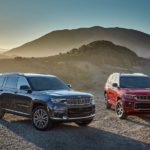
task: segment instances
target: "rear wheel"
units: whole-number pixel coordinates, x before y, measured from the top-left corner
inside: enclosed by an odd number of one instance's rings
[[[105,100],[106,109],[111,109],[111,103],[110,105],[108,101],[108,97],[107,93],[104,94]]]
[[[87,126],[94,120],[92,119],[88,119],[90,120],[78,121],[76,123],[77,125],[82,126]]]
[[[127,118],[127,114],[125,113],[123,107],[122,102],[123,101],[119,100],[116,105],[116,112],[119,118],[122,119],[126,119]]]
[[[41,106],[38,107],[33,110],[32,120],[33,124],[36,129],[44,131],[42,130],[46,130],[52,127],[52,121],[50,119],[48,112],[45,107]]]
[[[0,109],[0,119],[2,119],[4,117],[5,113],[6,112]]]

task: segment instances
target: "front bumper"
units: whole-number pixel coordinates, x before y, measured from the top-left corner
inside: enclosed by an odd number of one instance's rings
[[[51,117],[52,120],[61,121],[73,121],[82,120],[93,119],[95,116],[95,114],[91,114],[90,116],[82,117],[68,118],[70,117],[64,116],[61,118],[55,117]]]
[[[67,105],[62,105],[58,104],[60,105],[54,105],[56,106],[49,107],[49,110],[50,118],[55,121],[62,121],[66,122],[68,121],[72,122],[75,121],[84,120],[93,119],[95,115],[95,106],[94,104],[86,105],[75,105],[71,106]]]
[[[129,114],[150,114],[150,101],[144,101],[132,100],[130,101],[125,101],[123,102],[124,106],[124,111]]]

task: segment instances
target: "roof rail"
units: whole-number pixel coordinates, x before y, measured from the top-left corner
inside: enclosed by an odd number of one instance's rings
[[[23,73],[15,72],[4,72],[6,73],[2,72],[4,73],[0,73],[2,75],[18,75]]]

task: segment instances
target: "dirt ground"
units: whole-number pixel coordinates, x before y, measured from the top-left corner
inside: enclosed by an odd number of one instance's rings
[[[95,95],[96,105],[96,116],[93,122],[87,127],[78,127],[75,123],[64,124],[60,124],[56,126],[51,130],[42,132],[36,130],[31,124],[31,120],[24,118],[6,114],[4,119],[0,121],[0,150],[30,149],[59,150],[107,150],[111,149],[118,150],[150,150],[150,116],[129,116],[127,120],[121,120],[117,118],[114,110],[106,110],[103,97],[103,94],[98,91],[94,91],[96,92],[91,92]]]

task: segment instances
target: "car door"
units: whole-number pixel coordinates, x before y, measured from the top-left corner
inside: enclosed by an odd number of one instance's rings
[[[31,106],[32,98],[32,94],[26,91],[22,90],[20,90],[20,87],[24,85],[25,87],[25,85],[30,87],[30,86],[27,80],[24,76],[20,76],[18,79],[17,86],[17,92],[15,98],[16,99],[15,102],[15,110],[19,112],[24,113],[26,115],[30,114],[31,112]]]
[[[118,96],[118,87],[114,87],[112,86],[112,99],[113,105],[116,105],[116,103]],[[112,81],[112,85],[115,83],[117,83],[118,86],[119,84],[119,78],[118,74],[115,74]]]
[[[15,95],[17,91],[17,83],[18,77],[14,75],[10,75],[6,76],[6,79],[4,83],[2,95],[3,99],[3,107],[6,109],[10,110],[14,110],[15,106]]]
[[[109,103],[113,104],[113,91],[112,86],[114,75],[113,73],[109,78],[108,81],[108,91],[107,89],[108,93],[107,91],[108,95]]]

